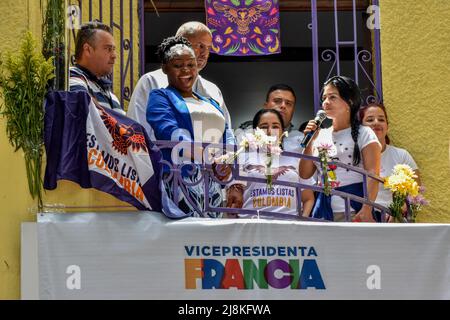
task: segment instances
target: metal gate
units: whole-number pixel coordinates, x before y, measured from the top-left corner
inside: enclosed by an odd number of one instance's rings
[[[144,19],[144,0],[68,0],[67,6],[70,34],[67,39],[68,56],[70,57],[70,64],[73,65],[75,61],[74,55],[75,39],[77,28],[80,24],[94,20],[102,22],[108,25],[112,28],[115,40],[118,45],[118,63],[116,62],[115,72],[111,77],[114,88],[114,92],[120,92],[119,96],[121,105],[126,108],[130,99],[137,79],[136,75],[143,74],[144,70],[144,37],[143,33]]]
[[[339,27],[339,13],[337,0],[333,0],[333,29],[328,31],[334,34],[334,40],[335,44],[334,49],[329,49],[322,51],[319,55],[319,23],[317,5],[317,0],[311,0],[311,17],[312,21],[310,26],[312,33],[313,67],[314,99],[314,108],[316,113],[321,107],[321,85],[325,80],[334,75],[346,75],[350,71],[354,74],[354,79],[358,85],[363,80],[369,83],[371,87],[368,93],[363,94],[363,104],[367,104],[371,102],[382,102],[381,56],[380,55],[380,30],[378,25],[374,25],[372,29],[372,46],[371,50],[358,47],[357,39],[358,34],[361,30],[357,24],[357,11],[356,0],[352,0],[352,22],[353,30],[351,39],[342,39]],[[341,66],[340,48],[353,48],[353,70],[344,70]],[[379,22],[378,12],[378,0],[373,0],[372,5],[368,8],[367,12],[374,10],[375,18]],[[325,61],[328,69],[327,75],[323,78],[320,77],[321,72],[320,67],[325,68],[324,63],[320,63]]]

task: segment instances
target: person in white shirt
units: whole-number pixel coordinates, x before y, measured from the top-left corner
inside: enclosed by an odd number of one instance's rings
[[[368,127],[360,125],[358,114],[361,103],[361,95],[358,86],[352,79],[342,76],[335,76],[326,81],[324,85],[322,107],[332,122],[332,127],[325,129],[320,129],[314,120],[309,121],[304,133],[317,130],[312,139],[305,149],[304,154],[318,156],[318,147],[325,145],[331,146],[329,153],[333,160],[363,169],[371,174],[379,175],[380,166],[381,146],[373,130]],[[334,221],[340,221],[345,219],[345,205],[343,199],[337,196],[327,196],[320,192],[314,207],[312,217]],[[339,185],[338,190],[363,197],[363,178],[361,174],[349,170],[342,167],[336,167],[335,172]],[[353,221],[375,222],[371,206],[351,201],[351,206],[355,211]],[[301,159],[299,171],[301,178],[308,179],[315,173],[316,169],[321,170],[320,165],[311,160]],[[367,184],[368,197],[371,202],[376,200],[378,189],[378,180],[369,178]]]
[[[155,140],[154,131],[146,119],[146,114],[149,96],[150,92],[155,89],[166,88],[168,85],[167,75],[160,69],[144,74],[139,80],[133,92],[127,112],[127,116],[137,121],[145,127],[151,140]],[[212,43],[212,36],[211,32],[207,26],[200,22],[191,21],[180,26],[175,36],[181,36],[187,39],[191,44],[196,56],[198,72],[206,67]],[[231,120],[220,89],[213,83],[200,76],[199,74],[193,86],[192,90],[205,97],[214,99],[219,105],[223,111],[228,128],[231,128]]]
[[[272,165],[271,168],[274,182],[271,188],[267,183],[261,182],[240,181],[232,184],[227,193],[227,207],[247,209],[254,211],[264,211],[299,216],[308,217],[314,204],[314,195],[312,190],[304,189],[299,193],[297,188],[292,186],[286,186],[277,184],[275,180],[300,183],[308,185],[311,182],[299,178],[298,169],[299,158],[289,157],[282,155],[273,155],[271,161]],[[279,143],[285,130],[282,114],[278,111],[274,109],[262,109],[254,115],[253,124],[253,129],[259,128],[265,131],[267,135],[277,137]],[[267,156],[266,152],[253,150],[249,153],[241,153],[242,175],[253,178],[262,178],[266,179],[266,168]],[[248,214],[239,214],[239,218],[251,218],[252,216]],[[302,207],[300,210],[298,198],[300,194]],[[235,217],[235,215],[229,214],[228,217]]]
[[[417,164],[407,150],[390,145],[390,140],[388,136],[389,126],[387,114],[384,104],[370,104],[360,110],[359,115],[363,125],[368,126],[374,131],[382,147],[380,175],[383,178],[392,174],[392,171],[395,165],[400,164],[405,164],[410,166],[414,171],[417,176],[416,181],[420,186],[420,176]],[[377,203],[387,207],[392,203],[392,194],[390,190],[384,188],[382,184],[380,184],[378,194],[376,200]]]
[[[285,130],[290,134],[283,139],[283,148],[285,151],[301,153],[303,150],[300,145],[303,138],[303,133],[295,129],[292,123],[292,119],[295,111],[295,107],[297,99],[293,88],[288,85],[281,83],[275,84],[270,87],[266,94],[266,99],[263,106],[264,109],[275,109],[281,113]],[[241,123],[235,133],[236,139],[239,143],[246,132],[253,132],[253,121],[249,120]]]

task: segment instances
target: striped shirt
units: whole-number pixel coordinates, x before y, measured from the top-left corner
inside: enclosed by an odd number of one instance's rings
[[[105,77],[98,79],[95,75],[85,68],[79,65],[70,68],[69,91],[84,91],[88,92],[90,96],[94,98],[101,106],[112,109],[121,113],[125,115],[125,112],[121,106],[119,101],[117,97],[113,94],[111,90],[112,82]]]

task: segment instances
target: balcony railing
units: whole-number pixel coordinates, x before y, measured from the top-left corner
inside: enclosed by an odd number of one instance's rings
[[[167,181],[172,181],[172,193],[174,199],[178,199],[179,192],[182,192],[184,197],[195,209],[200,216],[205,216],[205,212],[212,212],[235,213],[273,219],[299,220],[314,221],[325,221],[320,219],[302,217],[301,214],[297,215],[260,210],[229,208],[224,206],[218,207],[214,207],[210,205],[208,188],[211,180],[219,184],[224,188],[228,185],[235,181],[267,183],[266,179],[262,178],[251,177],[241,174],[242,168],[237,157],[231,165],[231,174],[224,182],[217,178],[213,171],[213,164],[207,161],[205,162],[201,161],[188,163],[174,163],[163,160],[163,165],[167,174],[161,178]],[[380,183],[384,183],[381,178],[362,169],[339,162],[330,162],[330,163],[342,168],[361,174],[363,183],[363,197],[337,190],[332,189],[331,196],[338,196],[345,200],[345,215],[346,221],[351,221],[351,216],[350,201],[354,201],[359,203],[368,205],[373,208],[381,212],[381,221],[386,221],[389,213],[389,209],[381,205],[369,200],[367,186],[368,179],[374,179]],[[302,190],[311,190],[322,194],[324,190],[323,186],[307,184],[278,180],[273,180],[273,185],[278,185],[297,188],[297,208],[300,213],[302,208],[301,195]],[[191,143],[181,142],[186,144],[185,148],[191,148],[191,154],[194,154],[194,150],[201,148],[203,159],[208,159],[211,149],[218,150],[232,150],[237,151],[237,146],[220,144],[196,143]],[[191,199],[188,190],[189,187],[200,185],[203,184],[204,196],[204,207],[200,208],[195,205],[195,201]],[[182,172],[193,168],[194,165],[200,168],[201,174],[200,178],[196,181],[187,183],[182,176]],[[292,152],[282,151],[282,156],[300,159],[308,159],[318,163],[320,158]],[[155,141],[156,145],[162,150],[166,149],[170,150],[179,145],[180,141]]]

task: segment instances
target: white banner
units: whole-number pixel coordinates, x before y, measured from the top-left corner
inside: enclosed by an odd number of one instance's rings
[[[435,224],[395,224],[327,223],[234,219],[199,219],[169,220],[160,214],[151,212],[116,213],[41,214],[38,221],[39,299],[275,299],[450,299],[450,226]]]

